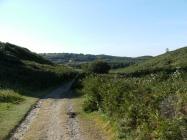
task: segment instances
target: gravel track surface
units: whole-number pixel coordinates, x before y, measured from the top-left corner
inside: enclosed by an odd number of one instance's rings
[[[78,113],[74,111],[74,102],[71,96],[71,88],[73,81],[69,83],[61,86],[52,92],[44,98],[39,100],[37,103],[28,114],[24,121],[23,121],[15,131],[10,139],[11,140],[105,140],[104,135],[102,138],[102,132],[100,132],[93,128],[93,122],[87,122],[83,120],[79,120],[79,117],[77,117]]]

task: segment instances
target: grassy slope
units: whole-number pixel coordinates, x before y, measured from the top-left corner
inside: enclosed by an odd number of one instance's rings
[[[67,79],[73,72],[73,70],[63,66],[56,65],[49,61],[34,53],[33,53],[26,49],[7,43],[0,43],[0,67],[1,65],[0,74],[0,81],[4,83],[6,83],[2,85],[8,84],[8,86],[17,84],[19,85],[36,88],[45,88],[45,86],[50,86],[52,82],[53,84],[57,83],[60,81]],[[64,77],[64,79],[61,78]]]
[[[62,66],[55,65],[51,62],[34,53],[33,53],[28,50],[9,43],[0,43],[0,68],[1,66],[0,73],[0,139],[3,139],[8,136],[9,132],[19,123],[31,107],[41,96],[50,92],[52,88],[63,81],[70,79],[74,76],[74,72],[70,69],[66,67]]]
[[[39,55],[36,55],[38,54],[32,52],[25,48],[17,46],[13,44],[7,43],[1,43],[0,41],[0,53],[3,54],[3,57],[1,56],[2,59],[7,59],[8,61],[8,59],[13,61],[14,58],[14,62],[16,61],[18,62],[20,60],[28,60],[36,62],[42,64],[52,64],[49,60],[45,59]]]
[[[180,68],[184,70],[187,70],[187,47],[186,47],[173,51],[160,55],[142,63],[136,64],[126,68],[122,69],[119,69],[111,72],[122,73],[149,73],[163,71],[174,71],[177,69],[175,68]]]

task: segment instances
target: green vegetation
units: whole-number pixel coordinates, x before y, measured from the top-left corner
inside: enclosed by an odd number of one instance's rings
[[[24,98],[13,90],[11,90],[5,89],[7,90],[3,89],[1,90],[0,91],[0,102],[9,103],[19,104],[20,102],[24,101]]]
[[[20,61],[18,60],[28,60],[36,62],[42,64],[53,64],[48,60],[41,57],[41,56],[29,51],[28,49],[17,46],[13,44],[8,43],[4,43],[0,42],[0,49],[1,61],[6,60],[10,62],[15,62],[19,63]]]
[[[117,68],[126,67],[133,64],[142,62],[150,59],[151,58],[153,57],[149,56],[144,56],[135,58],[127,57],[120,57],[105,55],[92,55],[88,54],[86,55],[82,54],[64,53],[46,53],[44,54],[40,54],[44,57],[50,60],[55,63],[57,63],[69,65],[73,67],[80,68],[82,64],[88,63],[99,60],[102,61],[104,61],[110,64],[110,67],[113,69]]]
[[[9,134],[23,118],[28,111],[35,102],[46,94],[54,87],[75,77],[76,73],[74,70],[69,68],[62,65],[57,65],[43,58],[39,55],[35,54],[24,48],[8,43],[0,43],[0,139],[6,138]]]
[[[176,69],[180,69],[186,71],[187,69],[187,47],[186,47],[173,51],[168,52],[159,56],[153,58],[149,60],[142,63],[136,64],[123,69],[118,69],[111,72],[120,73],[122,73],[127,74],[139,76],[137,75],[144,75],[152,73],[156,73],[164,71],[168,73],[170,73],[176,71]]]
[[[85,79],[83,83],[83,92],[85,96],[85,101],[83,106],[85,111],[88,112],[98,111],[103,113],[107,115],[110,119],[116,123],[119,131],[119,138],[126,139],[164,139],[168,140],[175,139],[181,140],[186,137],[187,123],[187,105],[186,107],[187,99],[187,89],[186,87],[187,83],[186,78],[181,78],[183,77],[182,73],[173,73],[172,75],[168,75],[168,78],[163,80],[163,77],[159,75],[152,75],[142,78],[125,78],[107,76],[101,75],[103,76],[90,76]]]
[[[108,56],[100,56],[84,55],[66,54],[42,54],[55,59],[54,61],[64,59],[62,63],[69,64],[73,62],[81,64],[86,73],[80,73],[72,87],[77,90],[77,94],[83,95],[84,101],[82,108],[88,114],[86,115],[81,111],[82,116],[87,116],[95,118],[98,114],[102,114],[106,121],[103,121],[103,124],[109,120],[113,128],[110,131],[116,130],[113,134],[114,138],[117,130],[119,140],[120,139],[125,139],[152,140],[156,139],[167,140],[182,140],[187,138],[187,60],[187,47],[185,47],[150,59],[150,57],[140,60],[135,61],[131,58],[128,59],[128,64],[120,58]],[[5,138],[24,116],[33,104],[41,97],[49,92],[51,88],[59,84],[75,77],[76,73],[73,69],[62,65],[57,65],[26,49],[7,43],[0,43],[0,101],[0,139]],[[119,70],[112,71],[120,74],[106,74],[114,60],[118,60],[114,63],[122,63],[129,67]],[[94,61],[99,59],[101,61]]]
[[[55,65],[38,55],[31,52],[26,49],[18,47],[14,45],[7,43],[1,43],[0,46],[0,58],[1,56],[0,63],[1,68],[0,71],[0,78],[1,84],[2,82],[4,86],[8,84],[8,86],[12,86],[21,84],[21,86],[32,88],[39,88],[43,89],[50,86],[56,85],[56,84],[65,80],[71,79],[75,74],[72,69],[66,67],[61,65]]]
[[[52,90],[52,88],[46,90],[34,91],[27,90],[28,93],[29,91],[29,95],[34,95],[39,97],[30,97],[26,95],[27,96],[21,95],[19,94],[21,93],[16,93],[20,95],[17,96],[21,96],[22,100],[23,99],[25,100],[20,102],[15,102],[15,100],[10,102],[0,102],[0,140],[4,139],[9,136],[10,132],[14,129],[25,116],[27,113],[32,107],[36,102],[38,99],[39,98],[45,95],[50,93]],[[13,90],[11,94],[14,95],[15,90],[14,92]]]
[[[87,72],[90,73],[94,73],[101,74],[108,73],[110,69],[110,65],[106,62],[102,61],[94,61],[94,62],[87,64],[82,65],[83,69]]]
[[[122,74],[108,74],[102,75],[100,74],[84,75],[77,81],[77,85],[75,86],[80,94],[84,95],[84,101],[83,108],[85,112],[90,113],[96,112],[102,114],[107,117],[110,121],[118,130],[118,138],[126,140],[132,139],[145,140],[152,140],[156,139],[167,140],[182,140],[187,138],[187,70],[187,64],[185,60],[187,60],[187,48],[183,48],[178,50],[155,57],[147,61],[124,69]],[[81,80],[83,84],[79,84]]]
[[[107,140],[116,140],[117,136],[117,129],[109,122],[107,117],[104,115],[100,115],[100,113],[98,112],[87,113],[83,110],[82,105],[84,102],[84,97],[80,97],[78,98],[74,98],[70,99],[72,100],[71,102],[73,106],[75,112],[79,112],[79,115],[77,116],[80,122],[80,128],[84,128],[84,131],[87,132],[88,137],[89,135],[88,133],[92,133],[90,134],[96,133],[97,136],[98,134],[98,128],[100,132],[100,133],[105,136]],[[78,93],[72,93],[75,95]]]

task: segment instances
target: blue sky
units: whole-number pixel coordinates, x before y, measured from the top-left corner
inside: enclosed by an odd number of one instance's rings
[[[166,48],[173,50],[187,45],[187,0],[0,0],[0,41],[9,42],[26,47],[35,52],[69,52],[78,53],[101,54],[105,54],[123,56],[128,56],[157,55],[165,52]]]

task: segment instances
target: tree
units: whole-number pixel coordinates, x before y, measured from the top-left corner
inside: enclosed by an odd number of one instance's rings
[[[106,62],[102,61],[97,61],[90,63],[88,66],[87,71],[90,72],[100,74],[108,73],[110,69],[110,65]]]
[[[170,52],[169,51],[169,48],[166,48],[166,53]]]

